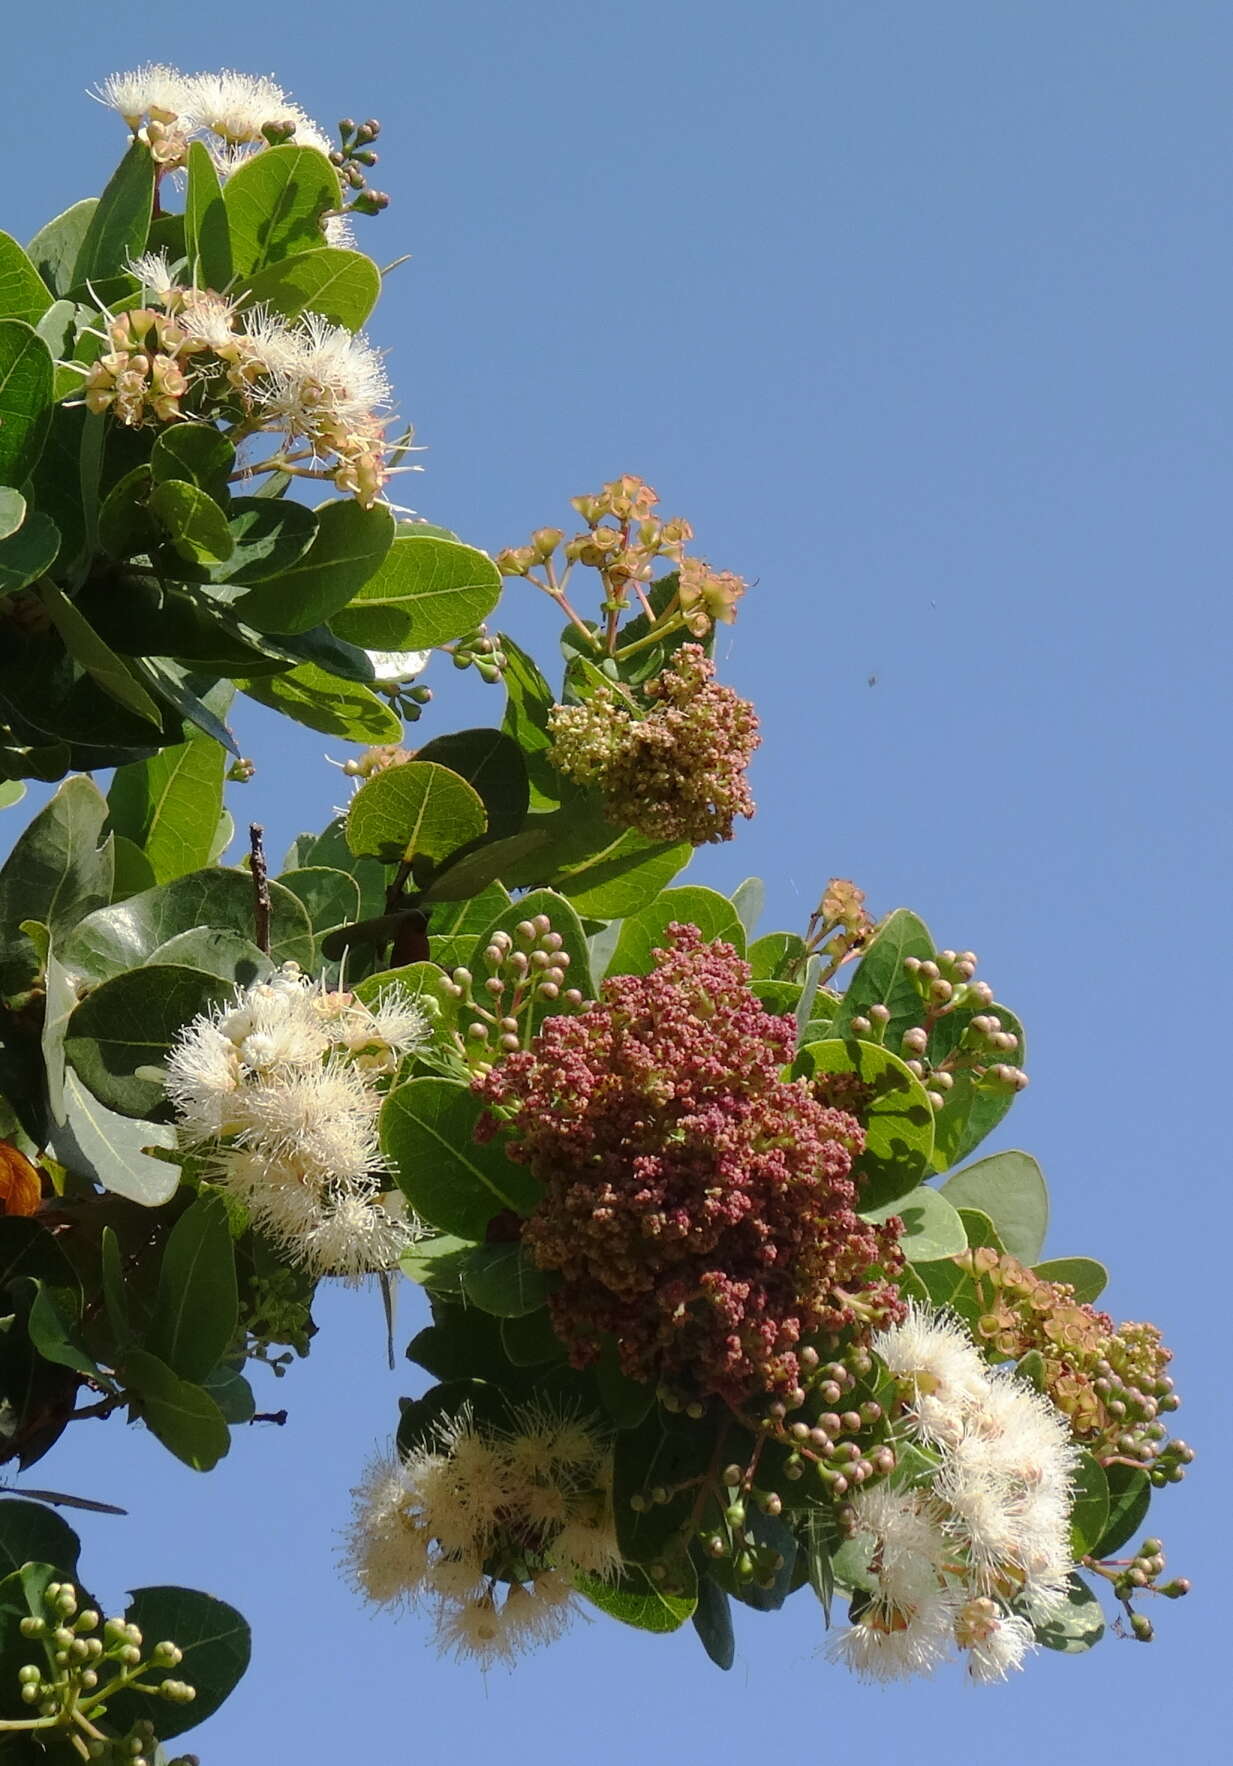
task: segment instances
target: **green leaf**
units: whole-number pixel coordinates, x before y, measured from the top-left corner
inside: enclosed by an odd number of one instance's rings
[[[196,286],[220,290],[228,287],[232,279],[233,269],[228,215],[218,174],[207,150],[201,142],[192,142],[189,148],[187,164],[187,185],[184,214],[186,250],[190,275]]]
[[[148,964],[185,967],[218,977],[233,984],[246,987],[270,974],[275,966],[252,941],[239,932],[231,929],[193,928],[175,935],[156,947],[146,960]]]
[[[144,1349],[129,1349],[121,1369],[125,1385],[139,1402],[140,1413],[153,1434],[176,1457],[196,1471],[209,1471],[230,1449],[230,1432],[216,1402],[197,1384],[180,1378],[158,1357]]]
[[[553,1329],[548,1311],[542,1308],[521,1317],[506,1317],[501,1322],[501,1342],[503,1351],[508,1360],[516,1367],[531,1367],[564,1360],[568,1351]]]
[[[108,1324],[116,1344],[121,1349],[126,1348],[132,1337],[121,1250],[118,1237],[112,1227],[104,1226],[100,1243],[100,1278]]]
[[[315,934],[320,935],[339,925],[356,920],[360,910],[360,889],[355,879],[345,872],[325,867],[307,867],[282,873],[277,880],[300,900],[304,906]]]
[[[903,965],[909,955],[929,960],[934,954],[932,937],[921,920],[904,908],[890,914],[866,949],[839,1006],[834,1022],[834,1035],[844,1036],[854,1016],[867,1016],[870,1005],[885,1004],[892,1013],[885,1032],[887,1043],[896,1046],[903,1031],[919,1022],[923,1011],[920,995]]]
[[[303,664],[285,674],[236,681],[245,696],[286,715],[302,725],[343,740],[363,744],[386,744],[399,741],[403,732],[402,723],[386,702],[359,683],[342,681],[313,664]]]
[[[669,844],[652,842],[629,828],[580,863],[563,868],[554,878],[557,888],[570,899],[580,916],[599,919],[620,918],[633,914],[655,898],[692,857],[693,849],[688,843]]]
[[[754,980],[787,981],[797,979],[803,974],[807,958],[805,942],[798,934],[790,932],[777,932],[764,935],[750,947],[748,955]]]
[[[1008,1253],[1030,1267],[1039,1257],[1047,1229],[1049,1208],[1047,1186],[1037,1161],[1025,1152],[1012,1149],[986,1158],[956,1173],[943,1185],[940,1193],[955,1207],[975,1207],[989,1216]]]
[[[730,1670],[735,1660],[735,1642],[729,1597],[707,1573],[705,1564],[694,1563],[698,1575],[698,1602],[691,1621],[709,1659],[722,1670]]]
[[[171,1151],[177,1144],[173,1128],[143,1120],[134,1120],[108,1110],[92,1096],[70,1070],[64,1078],[64,1118],[56,1125],[51,1145],[58,1160],[76,1174],[94,1179],[105,1189],[146,1207],[157,1207],[170,1198],[179,1184],[179,1166],[151,1156],[145,1149],[157,1146]]]
[[[967,1240],[962,1219],[959,1214],[937,1190],[923,1186],[871,1213],[863,1212],[863,1217],[879,1222],[898,1215],[904,1222],[904,1233],[899,1246],[912,1264],[956,1256],[967,1249]]]
[[[130,261],[145,251],[153,209],[156,169],[150,150],[143,141],[133,141],[90,216],[72,272],[71,286],[78,287],[123,273]]]
[[[149,462],[155,483],[178,482],[196,487],[212,499],[225,500],[229,475],[235,465],[235,449],[230,439],[210,423],[188,423],[173,424],[159,432],[155,439]],[[185,554],[189,562],[207,561]]]
[[[217,584],[252,585],[278,577],[302,559],[313,544],[318,531],[315,513],[301,504],[270,498],[232,498],[226,512],[233,548],[228,559],[211,570],[211,580]]]
[[[236,1368],[220,1364],[202,1383],[202,1388],[217,1404],[225,1421],[231,1424],[242,1424],[251,1421],[255,1413],[255,1399],[249,1382]]]
[[[830,1038],[800,1050],[793,1068],[794,1076],[854,1075],[866,1089],[865,1098],[854,1111],[866,1129],[866,1149],[852,1167],[861,1182],[859,1201],[863,1211],[873,1211],[895,1203],[913,1191],[927,1173],[932,1146],[933,1116],[924,1087],[900,1059],[878,1044]]]
[[[1104,1468],[1108,1498],[1108,1516],[1105,1529],[1090,1554],[1098,1560],[1109,1558],[1142,1530],[1150,1504],[1152,1489],[1147,1473],[1139,1468],[1115,1463]]]
[[[0,542],[0,597],[17,592],[31,584],[52,566],[60,552],[61,536],[48,515],[36,509],[28,516],[23,525]]]
[[[0,785],[0,809],[13,807],[23,799],[28,789],[22,780],[4,780]]]
[[[235,1254],[228,1222],[228,1210],[220,1192],[201,1193],[175,1224],[168,1239],[160,1268],[157,1299],[148,1337],[149,1346],[178,1376],[198,1384],[205,1380],[228,1349],[235,1334],[238,1312]]]
[[[712,1467],[716,1426],[713,1418],[691,1419],[682,1414],[669,1414],[656,1404],[636,1426],[619,1431],[615,1443],[612,1492],[613,1515],[621,1554],[627,1563],[650,1564],[662,1558],[678,1556],[696,1501],[698,1480]],[[669,1500],[654,1501],[651,1494],[658,1488]]]
[[[161,729],[164,715],[124,661],[113,652],[76,607],[53,582],[45,578],[38,586],[38,594],[70,654],[105,693],[138,717]]]
[[[539,1186],[527,1170],[506,1158],[498,1139],[481,1145],[474,1140],[474,1130],[484,1106],[466,1084],[433,1076],[414,1079],[390,1092],[381,1111],[381,1145],[392,1163],[401,1189],[417,1214],[439,1230],[473,1241],[482,1241],[490,1219],[502,1210],[528,1214],[538,1200]]]
[[[969,1248],[990,1247],[1002,1254],[1005,1248],[989,1216],[982,1210],[961,1207],[957,1211],[963,1224]]]
[[[118,480],[103,498],[98,514],[98,541],[104,551],[114,560],[123,560],[148,552],[162,541],[163,536],[146,507],[153,480],[149,462],[138,465]]]
[[[518,1318],[538,1310],[544,1305],[547,1289],[544,1275],[535,1265],[520,1243],[477,1246],[469,1255],[462,1276],[462,1286],[464,1297],[487,1313],[506,1319]]]
[[[271,580],[258,585],[233,604],[236,615],[260,631],[302,633],[332,618],[376,572],[394,542],[394,520],[387,508],[379,504],[367,510],[351,499],[323,504],[317,510],[317,536],[304,555]],[[349,632],[336,627],[338,635],[351,641]],[[264,153],[251,163],[257,165],[268,156]]]
[[[487,972],[483,954],[498,931],[506,931],[518,947],[517,926],[545,914],[551,922],[552,930],[562,938],[558,961],[561,955],[567,956],[565,988],[578,989],[585,999],[592,998],[594,990],[589,968],[587,941],[581,922],[571,904],[560,895],[550,890],[531,891],[503,909],[477,938],[468,966],[477,977]],[[545,1018],[558,1009],[556,1002],[536,998],[531,1006],[530,1025],[534,1032]]]
[[[731,899],[743,926],[747,940],[753,938],[755,928],[764,910],[766,894],[765,884],[760,878],[752,877],[744,880],[733,892]]]
[[[1100,1641],[1105,1629],[1103,1613],[1099,1602],[1082,1576],[1073,1572],[1069,1579],[1065,1607],[1059,1615],[1034,1627],[1036,1638],[1042,1646],[1064,1653],[1079,1653],[1091,1648]]]
[[[1033,1273],[1044,1280],[1067,1284],[1074,1288],[1076,1301],[1081,1304],[1093,1304],[1108,1283],[1108,1271],[1099,1261],[1085,1257],[1074,1257],[1048,1260],[1033,1266]]]
[[[607,974],[649,975],[654,966],[653,950],[667,946],[667,927],[675,922],[696,926],[708,941],[722,940],[734,946],[739,956],[745,951],[745,934],[733,903],[715,891],[699,886],[686,886],[664,891],[632,917],[624,919],[613,957],[608,965]]]
[[[613,1582],[587,1576],[575,1577],[574,1587],[593,1605],[606,1614],[634,1628],[655,1633],[668,1633],[679,1629],[694,1613],[697,1603],[697,1575],[686,1558],[675,1568],[677,1579],[673,1587],[657,1586],[643,1570],[634,1565]]]
[[[0,1504],[0,1576],[6,1576],[18,1571],[27,1562],[49,1562],[64,1575],[75,1575],[80,1551],[80,1540],[71,1527],[50,1508],[6,1494]]]
[[[516,742],[501,730],[484,728],[464,730],[434,739],[416,752],[416,763],[432,762],[448,769],[468,783],[481,798],[487,817],[487,833],[495,840],[516,834],[524,821],[529,806],[529,787],[525,762]]]
[[[26,1321],[26,1328],[34,1348],[44,1359],[69,1368],[87,1378],[106,1384],[95,1361],[74,1341],[71,1327],[64,1319],[56,1303],[53,1290],[38,1278],[34,1278],[35,1293]]]
[[[121,904],[89,914],[67,935],[61,955],[68,966],[98,981],[148,961],[157,948],[178,934],[200,928],[235,931],[251,937],[253,929],[252,885],[248,876],[238,871],[206,868],[130,898]],[[291,960],[310,971],[314,954],[312,932],[303,906],[276,882],[271,882],[271,956],[275,965]]]
[[[247,285],[247,297],[290,319],[306,312],[317,313],[332,323],[356,332],[370,316],[380,294],[381,278],[376,263],[357,251],[320,246],[273,264],[251,276]]]
[[[162,1069],[177,1033],[196,1016],[230,1000],[234,990],[220,978],[184,967],[146,965],[114,976],[86,995],[69,1019],[64,1046],[68,1061],[95,1096],[108,1107],[131,1117],[149,1117],[167,1110],[163,1082],[143,1076],[142,1069]]]
[[[35,326],[52,305],[52,298],[35,266],[19,244],[5,232],[0,231],[0,318],[16,318]]]
[[[549,715],[556,698],[549,685],[531,657],[503,633],[498,640],[507,661],[502,677],[507,693],[506,709],[502,727],[518,744],[523,753],[529,775],[532,807],[537,810],[555,809],[561,801],[562,779],[546,758],[552,739],[549,728]]]
[[[595,1370],[597,1387],[603,1407],[616,1430],[634,1429],[640,1426],[656,1404],[654,1386],[633,1380],[621,1369],[616,1340],[610,1337],[605,1340]]]
[[[334,612],[331,623],[340,636],[363,647],[380,650],[428,649],[461,636],[480,624],[496,606],[501,594],[501,574],[485,553],[455,542],[400,533],[385,553],[383,562],[356,589],[345,608]]]
[[[24,496],[17,490],[8,486],[0,486],[0,541],[6,540],[20,529],[26,518],[27,506]]]
[[[28,990],[38,974],[39,960],[28,938],[19,929],[21,920],[38,919],[50,928],[53,938],[59,938],[85,916],[110,901],[113,875],[111,843],[102,837],[107,805],[96,785],[87,778],[69,778],[19,836],[0,872],[0,998]]]
[[[479,794],[455,773],[439,765],[414,761],[381,771],[363,785],[351,801],[347,821],[347,842],[353,854],[375,856],[384,863],[397,863],[421,856],[438,860],[483,833],[487,822]]]
[[[450,1234],[436,1236],[415,1241],[402,1252],[400,1259],[401,1272],[411,1281],[435,1294],[461,1298],[463,1293],[463,1279],[469,1257],[476,1248],[472,1241]],[[437,1377],[453,1377],[440,1374],[431,1366],[428,1371],[437,1373]]]
[[[77,203],[44,225],[27,246],[27,253],[49,289],[57,295],[65,295],[77,283],[75,269],[87,231],[99,202],[99,198],[89,197]]]
[[[263,150],[230,174],[222,193],[229,224],[234,274],[245,279],[264,266],[322,245],[326,213],[342,207],[338,175],[323,154],[312,148],[288,144]]]
[[[185,1588],[156,1586],[134,1590],[125,1615],[150,1640],[172,1639],[183,1652],[183,1661],[176,1667],[143,1675],[142,1687],[156,1686],[165,1678],[184,1679],[198,1690],[196,1698],[188,1705],[157,1703],[155,1720],[160,1738],[168,1740],[200,1724],[220,1707],[247,1670],[252,1650],[249,1625],[236,1609],[208,1594]],[[108,1698],[108,1724],[121,1732],[139,1718],[151,1717],[150,1693],[139,1690],[122,1692]]]
[[[191,564],[210,566],[225,563],[232,555],[234,544],[225,513],[209,494],[196,485],[180,479],[169,478],[157,484],[148,501],[148,510],[164,527],[177,554]]]
[[[110,826],[142,849],[156,883],[166,883],[208,864],[214,829],[222,809],[226,761],[223,747],[205,735],[195,734],[188,742],[170,747],[147,760],[116,768],[108,795]]]
[[[1109,1486],[1103,1468],[1087,1450],[1081,1450],[1074,1474],[1074,1494],[1071,1512],[1071,1548],[1075,1558],[1080,1559],[1094,1551],[1108,1529],[1110,1506]]]
[[[495,884],[513,866],[519,866],[546,842],[546,836],[540,830],[530,830],[499,840],[482,840],[462,852],[461,856],[451,859],[446,867],[437,872],[422,897],[424,903],[451,903],[468,901]]]
[[[1004,1085],[984,1082],[968,1071],[957,1071],[952,1088],[944,1094],[944,1105],[935,1118],[934,1170],[943,1172],[964,1159],[1001,1123],[1018,1094]],[[936,1066],[957,1046],[965,1024],[980,1013],[976,1005],[969,1011],[958,1012],[941,1017],[930,1040],[930,1058]],[[984,1009],[1001,1020],[1004,1030],[1016,1034],[1020,1042],[1013,1058],[1021,1066],[1026,1058],[1026,1042],[1021,1022],[1007,1007],[997,1004]]]
[[[54,396],[54,365],[47,345],[30,324],[18,319],[0,319],[0,484],[19,486],[30,476],[41,454],[51,419]]]

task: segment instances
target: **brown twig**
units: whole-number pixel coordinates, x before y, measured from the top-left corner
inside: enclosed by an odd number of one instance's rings
[[[253,877],[255,942],[264,955],[270,956],[271,900],[270,896],[267,864],[263,843],[263,825],[252,823],[250,827],[250,870]]]

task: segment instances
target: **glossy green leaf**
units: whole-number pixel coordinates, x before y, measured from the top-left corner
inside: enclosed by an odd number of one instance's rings
[[[501,594],[501,575],[488,555],[460,543],[399,533],[380,565],[356,591],[344,610],[335,612],[331,623],[340,636],[363,647],[381,650],[424,649],[458,638],[482,622],[496,606]]]
[[[220,179],[204,143],[194,142],[189,146],[184,217],[186,250],[191,278],[197,287],[222,290],[230,284],[233,272],[229,222]]]
[[[546,758],[552,739],[549,727],[549,715],[556,697],[533,659],[507,635],[501,634],[499,641],[506,660],[502,678],[507,697],[502,727],[520,746],[528,769],[532,807],[537,810],[553,810],[560,804],[563,780]]]
[[[165,716],[124,659],[115,654],[58,586],[47,578],[39,583],[37,592],[71,656],[107,695],[137,717],[145,720],[160,731]]]
[[[60,550],[61,538],[58,530],[48,516],[40,510],[34,510],[18,529],[0,542],[0,597],[17,592],[34,582],[54,564]]]
[[[52,298],[37,269],[20,245],[7,233],[0,231],[0,318],[17,318],[35,326],[52,305]]]
[[[274,578],[257,585],[233,604],[236,615],[260,631],[302,633],[332,618],[377,571],[394,541],[394,520],[387,508],[379,504],[366,510],[352,499],[324,504],[316,512],[318,533],[306,553]],[[339,636],[354,642],[348,631],[335,626]]]
[[[180,1378],[165,1362],[145,1349],[129,1349],[121,1371],[126,1386],[139,1401],[140,1413],[153,1434],[181,1461],[197,1471],[209,1471],[230,1449],[230,1432],[216,1402],[197,1384]]]
[[[555,1335],[547,1309],[543,1308],[523,1316],[503,1318],[501,1325],[501,1345],[506,1358],[516,1367],[535,1367],[564,1360],[567,1352],[565,1344]]]
[[[341,206],[339,178],[325,155],[313,148],[287,144],[263,150],[228,176],[223,192],[230,233],[234,274],[247,279],[253,272],[292,255],[322,246],[325,215]]]
[[[9,1576],[28,1562],[49,1562],[66,1575],[72,1576],[76,1571],[80,1550],[80,1540],[71,1527],[53,1510],[41,1504],[6,1495],[0,1503],[0,1576]]]
[[[186,1588],[157,1586],[134,1590],[125,1615],[149,1639],[173,1639],[184,1654],[177,1667],[143,1675],[142,1686],[156,1686],[165,1678],[184,1679],[198,1690],[191,1704],[152,1703],[148,1692],[128,1690],[108,1698],[108,1721],[121,1732],[139,1718],[154,1718],[159,1736],[166,1741],[202,1723],[218,1709],[245,1673],[251,1655],[251,1632],[240,1612],[214,1596]]]
[[[1099,1560],[1110,1558],[1143,1530],[1151,1500],[1152,1488],[1147,1473],[1139,1468],[1115,1463],[1104,1468],[1108,1498],[1108,1514],[1105,1529],[1090,1554]]]
[[[224,500],[227,494],[228,477],[235,464],[235,448],[229,438],[211,424],[187,422],[170,425],[159,432],[154,442],[149,461],[154,483],[179,482],[195,486],[213,499]]]
[[[793,1067],[794,1076],[854,1075],[867,1092],[854,1112],[866,1129],[866,1147],[852,1168],[861,1181],[859,1196],[861,1210],[878,1210],[909,1195],[928,1172],[933,1130],[933,1115],[923,1086],[900,1059],[878,1044],[831,1038],[802,1048]]]
[[[91,197],[78,202],[44,225],[27,245],[27,254],[48,287],[57,295],[65,295],[77,283],[76,266],[84,240],[99,202],[99,198]]]
[[[668,1633],[679,1629],[694,1613],[697,1603],[697,1576],[687,1558],[677,1568],[677,1582],[672,1588],[656,1585],[644,1571],[635,1565],[612,1582],[586,1576],[576,1577],[574,1585],[589,1602],[607,1615],[634,1628],[655,1633]]]
[[[384,700],[359,683],[343,681],[312,664],[304,664],[282,675],[237,680],[244,695],[312,729],[356,744],[377,745],[398,742],[404,730],[401,721]]]
[[[177,1136],[170,1126],[130,1118],[107,1109],[84,1086],[73,1071],[66,1072],[64,1080],[64,1117],[56,1126],[52,1138],[52,1150],[59,1161],[76,1174],[94,1179],[105,1189],[146,1207],[157,1207],[170,1198],[179,1184],[179,1165],[151,1156],[147,1148],[175,1149]]]
[[[314,932],[319,935],[341,924],[357,920],[360,908],[360,888],[354,878],[345,872],[325,867],[309,867],[282,873],[278,879],[282,886],[292,892],[304,905]]]
[[[689,885],[664,891],[632,917],[624,919],[614,953],[608,965],[608,974],[646,975],[655,967],[654,951],[668,945],[667,927],[674,922],[696,926],[708,941],[721,940],[734,946],[740,956],[745,952],[745,933],[734,906],[727,898],[708,888]]]
[[[546,837],[540,830],[531,830],[496,840],[483,840],[450,861],[447,867],[436,873],[422,897],[425,903],[450,903],[467,901],[495,884],[513,868],[520,866],[546,843]]]
[[[95,1380],[106,1386],[107,1382],[93,1359],[75,1341],[72,1324],[65,1319],[57,1304],[53,1290],[38,1278],[34,1278],[34,1295],[26,1321],[26,1328],[33,1346],[44,1359],[69,1368],[87,1378]]]
[[[31,475],[41,453],[50,423],[54,399],[54,365],[47,345],[31,325],[17,318],[0,319],[0,484],[19,486]]]
[[[222,806],[227,757],[218,742],[197,733],[188,742],[165,749],[148,759],[116,769],[108,795],[111,827],[141,848],[153,872],[153,881],[162,884],[208,864],[212,837]]]
[[[629,828],[581,862],[563,867],[554,877],[555,886],[570,899],[580,916],[602,919],[621,918],[634,914],[656,897],[691,859],[693,850],[689,843],[654,843]]]
[[[347,843],[355,856],[371,855],[386,863],[396,863],[417,856],[439,859],[483,833],[486,825],[484,806],[478,793],[455,773],[439,765],[414,761],[382,771],[366,782],[351,800],[347,821]]]
[[[543,1306],[547,1291],[544,1274],[536,1266],[520,1243],[479,1245],[469,1254],[462,1276],[462,1292],[468,1301],[488,1313],[503,1318],[517,1318],[536,1311]]]
[[[525,762],[516,741],[499,729],[468,729],[436,738],[415,752],[417,762],[431,762],[445,767],[468,783],[481,799],[487,816],[487,833],[496,840],[518,833],[529,807],[529,788]]]
[[[202,1192],[177,1221],[167,1241],[160,1268],[156,1304],[148,1336],[149,1347],[178,1375],[197,1384],[203,1382],[226,1352],[235,1334],[238,1312],[236,1266],[226,1204],[218,1192]]]
[[[778,932],[765,935],[754,942],[748,954],[754,980],[800,980],[803,976],[808,953],[803,939],[798,934],[790,932]]]
[[[215,1369],[201,1382],[202,1388],[216,1403],[227,1424],[242,1424],[253,1420],[256,1408],[255,1400],[250,1383],[237,1369],[227,1365],[221,1365]]]
[[[23,780],[4,780],[0,785],[0,809],[12,808],[26,796],[27,787]]]
[[[150,551],[162,542],[164,535],[146,506],[154,480],[149,463],[144,461],[114,483],[102,501],[98,514],[98,542],[111,559],[124,560]],[[153,601],[157,586],[151,583],[147,592]],[[91,599],[90,586],[86,588],[87,603]]]
[[[1022,1151],[1012,1150],[990,1156],[956,1173],[942,1187],[941,1193],[954,1207],[975,1207],[989,1216],[1008,1253],[1030,1267],[1039,1257],[1047,1229],[1049,1209],[1047,1186],[1037,1161]]]
[[[731,899],[743,926],[747,941],[752,939],[765,907],[766,888],[762,879],[755,877],[746,878],[733,892]]]
[[[146,249],[153,207],[156,169],[149,147],[142,141],[134,140],[90,215],[72,273],[72,287],[84,289],[87,284],[118,275]]]
[[[449,1233],[416,1240],[401,1253],[400,1270],[409,1280],[433,1293],[462,1299],[463,1279],[469,1258],[476,1247],[471,1241]],[[437,1377],[454,1377],[439,1373]]]
[[[0,872],[0,997],[21,993],[31,985],[39,970],[38,956],[20,927],[22,920],[36,919],[48,925],[54,937],[60,937],[86,915],[110,902],[113,876],[111,842],[102,837],[107,805],[93,780],[77,777],[67,780],[18,837]]]
[[[181,479],[169,478],[157,484],[149,497],[147,507],[164,528],[176,553],[188,563],[209,566],[225,563],[232,555],[234,543],[224,511],[210,495],[196,485]]]
[[[844,994],[834,1020],[834,1034],[845,1036],[854,1016],[867,1016],[869,1006],[879,1003],[888,1006],[891,1016],[886,1031],[886,1042],[895,1047],[904,1030],[920,1022],[923,1009],[919,993],[903,965],[909,955],[930,960],[935,952],[931,935],[921,920],[906,909],[898,909],[889,916],[868,946]]]
[[[1075,1300],[1081,1304],[1092,1304],[1106,1287],[1108,1280],[1108,1270],[1098,1260],[1082,1257],[1053,1259],[1034,1265],[1033,1273],[1044,1280],[1068,1284],[1075,1289]]]
[[[1091,1648],[1102,1638],[1105,1628],[1103,1613],[1099,1602],[1084,1578],[1073,1572],[1069,1580],[1065,1606],[1059,1614],[1045,1623],[1034,1626],[1037,1641],[1047,1648],[1064,1653],[1079,1653]]]
[[[179,933],[154,948],[146,960],[148,964],[188,967],[241,986],[248,986],[272,972],[273,964],[247,936],[237,930],[200,927]]]
[[[25,497],[15,488],[7,486],[0,486],[0,542],[6,540],[20,529],[26,518],[27,506]]]
[[[693,1626],[709,1659],[722,1670],[730,1670],[735,1660],[735,1640],[728,1594],[706,1573],[705,1565],[694,1564],[698,1575],[698,1602],[692,1617]]]
[[[1076,1561],[1093,1552],[1108,1530],[1110,1507],[1109,1485],[1103,1468],[1087,1450],[1081,1450],[1074,1474],[1074,1494],[1071,1511],[1071,1548]]]
[[[189,968],[164,965],[144,965],[112,977],[86,995],[70,1016],[64,1043],[67,1060],[94,1095],[108,1107],[129,1116],[148,1117],[165,1110],[165,1096],[162,1081],[143,1076],[142,1069],[162,1069],[177,1033],[195,1017],[230,1000],[234,989],[220,978]]]
[[[900,1245],[905,1256],[914,1264],[956,1256],[968,1248],[963,1222],[958,1212],[937,1190],[923,1185],[896,1201],[887,1204],[872,1213],[864,1212],[863,1218],[879,1221],[895,1216],[902,1218],[904,1230]]]
[[[443,1078],[424,1076],[397,1087],[387,1098],[381,1112],[381,1144],[393,1166],[399,1185],[417,1214],[441,1231],[474,1241],[482,1241],[489,1221],[501,1211],[529,1214],[538,1199],[539,1186],[526,1168],[508,1160],[497,1138],[482,1145],[474,1140],[474,1130],[484,1106],[465,1083]]]
[[[64,941],[62,956],[69,967],[98,981],[149,960],[155,950],[180,933],[202,928],[236,931],[249,938],[253,933],[252,881],[243,872],[206,868],[86,916]],[[312,933],[304,907],[276,882],[271,882],[271,955],[276,965],[291,960],[311,971],[314,955]]]
[[[334,324],[356,332],[368,318],[376,304],[381,288],[380,271],[371,259],[356,251],[322,245],[272,264],[254,274],[247,283],[247,297],[290,319],[306,312],[318,314]]]
[[[317,536],[317,521],[314,512],[303,505],[273,498],[249,497],[231,499],[226,511],[227,524],[234,548],[226,561],[212,568],[211,577],[215,584],[252,585],[277,577],[303,559]]]

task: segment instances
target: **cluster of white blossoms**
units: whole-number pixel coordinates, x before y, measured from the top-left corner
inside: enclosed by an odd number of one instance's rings
[[[240,1199],[254,1223],[314,1274],[356,1277],[391,1268],[418,1231],[397,1196],[389,1195],[376,1122],[386,1085],[405,1055],[427,1042],[431,1023],[425,1011],[400,989],[389,990],[371,1009],[348,992],[330,992],[310,983],[291,962],[267,980],[239,991],[234,1002],[193,1019],[181,1032],[169,1054],[165,1083],[186,1143],[207,1160],[208,1174]]]
[[[191,139],[202,139],[222,176],[269,144],[269,135],[314,148],[328,156],[334,145],[322,130],[273,78],[227,70],[187,75],[165,64],[147,63],[135,69],[111,75],[91,94],[121,116],[130,129],[147,142],[156,160],[168,170],[183,166]]]
[[[622,1566],[611,1510],[611,1447],[593,1422],[578,1415],[535,1403],[513,1408],[509,1429],[481,1426],[466,1409],[438,1429],[430,1444],[402,1459],[380,1455],[354,1493],[355,1516],[347,1538],[346,1559],[353,1580],[367,1599],[382,1607],[428,1600],[434,1608],[440,1650],[490,1666],[562,1634],[573,1611],[573,1577],[613,1577]]]
[[[868,1567],[873,1583],[868,1602],[832,1646],[832,1654],[868,1679],[891,1680],[926,1674],[960,1650],[975,1681],[1002,1680],[1037,1645],[1032,1622],[1044,1622],[1063,1606],[1073,1560],[1069,1529],[1076,1453],[1065,1418],[1051,1403],[1012,1374],[991,1369],[957,1320],[913,1307],[903,1323],[875,1335],[872,1346],[904,1391],[909,1431],[937,1466],[925,1484],[880,1483],[858,1493],[853,1503],[858,1537],[869,1542]]]

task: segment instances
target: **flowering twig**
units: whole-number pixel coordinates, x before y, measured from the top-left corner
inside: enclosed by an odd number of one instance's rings
[[[250,827],[250,866],[254,889],[254,916],[255,942],[264,955],[270,956],[270,937],[271,903],[268,879],[268,871],[263,842],[263,825],[252,823]]]

